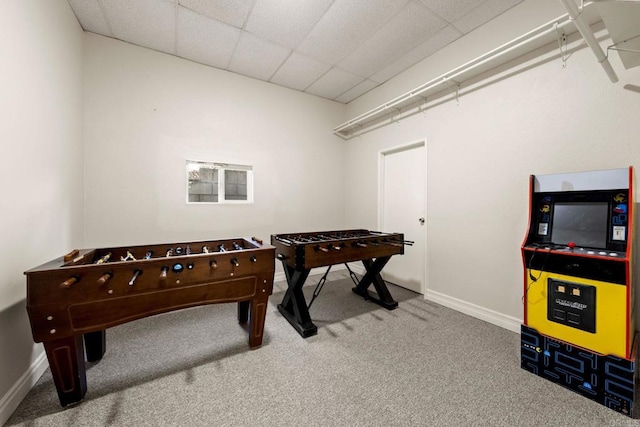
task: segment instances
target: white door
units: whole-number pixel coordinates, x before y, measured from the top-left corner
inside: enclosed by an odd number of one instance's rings
[[[404,233],[405,239],[414,242],[413,246],[406,245],[404,255],[394,255],[382,271],[383,279],[421,294],[425,293],[425,272],[426,222],[425,218],[426,158],[426,148],[424,142],[393,149],[381,153],[380,165],[381,185],[381,214],[380,223],[382,232],[399,232]]]

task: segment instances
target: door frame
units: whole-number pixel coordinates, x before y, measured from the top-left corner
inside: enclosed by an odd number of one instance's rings
[[[424,244],[424,265],[422,281],[420,289],[420,292],[426,299],[428,270],[428,253],[427,230],[428,226],[427,207],[427,137],[415,141],[402,144],[388,148],[383,149],[378,152],[378,213],[377,226],[379,230],[382,228],[384,221],[384,180],[385,176],[384,169],[385,156],[399,152],[421,147],[424,147],[424,167],[425,181],[423,199],[424,197],[424,211],[425,224],[422,237]],[[401,232],[401,230],[381,230],[387,232]]]

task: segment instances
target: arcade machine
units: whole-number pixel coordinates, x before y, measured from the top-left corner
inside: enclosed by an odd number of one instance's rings
[[[633,269],[633,167],[590,172],[530,176],[530,205],[529,228],[522,247],[524,270],[524,322],[521,328],[521,367],[630,417],[637,416],[637,343],[635,339]]]

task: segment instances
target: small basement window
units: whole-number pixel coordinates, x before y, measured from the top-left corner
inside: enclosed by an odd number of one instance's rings
[[[231,203],[242,204],[253,203],[253,179],[252,166],[187,160],[186,164],[187,180],[187,203]]]

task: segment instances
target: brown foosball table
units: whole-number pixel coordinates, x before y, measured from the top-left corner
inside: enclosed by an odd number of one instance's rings
[[[400,233],[386,233],[361,229],[350,230],[279,234],[271,236],[271,243],[276,249],[276,258],[282,261],[288,287],[282,301],[278,306],[279,311],[299,333],[304,338],[317,334],[317,327],[310,319],[309,308],[322,288],[332,265],[344,263],[356,286],[351,291],[391,311],[399,305],[392,297],[380,273],[392,256],[404,253],[404,245],[414,243],[404,240],[404,235]],[[312,268],[329,267],[316,287],[311,302],[307,304],[302,288]],[[367,271],[359,281],[346,263],[360,260]],[[375,293],[369,290],[370,285],[374,285]]]
[[[238,303],[238,322],[248,324],[249,346],[254,349],[262,344],[264,326],[268,297],[272,294],[275,265],[274,248],[255,238],[232,239],[110,248],[77,250],[25,272],[27,279],[27,309],[34,341],[43,343],[61,404],[65,406],[81,401],[87,390],[85,359],[92,362],[102,359],[106,348],[105,330],[110,327],[157,314],[201,305],[219,303]]]

